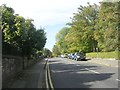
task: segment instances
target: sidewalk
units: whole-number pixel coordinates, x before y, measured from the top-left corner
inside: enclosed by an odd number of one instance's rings
[[[18,76],[16,80],[12,82],[8,82],[10,83],[8,87],[6,88],[37,88],[41,87],[43,80],[44,79],[42,75],[43,73],[44,66],[46,62],[47,61],[43,60],[39,62],[28,68],[24,70],[22,74],[19,76]]]
[[[120,60],[116,60],[111,58],[109,59],[96,58],[88,58],[91,60],[87,60],[90,62],[104,65],[112,67],[119,67],[120,64],[117,63],[120,63]]]

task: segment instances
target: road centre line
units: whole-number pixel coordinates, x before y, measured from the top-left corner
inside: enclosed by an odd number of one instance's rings
[[[91,70],[87,68],[84,68],[87,70],[97,74],[101,74],[100,73],[93,70]]]
[[[81,65],[77,65],[75,66],[79,66]]]

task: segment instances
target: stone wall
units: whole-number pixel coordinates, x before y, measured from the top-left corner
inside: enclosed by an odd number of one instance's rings
[[[9,80],[15,77],[15,75],[16,75],[22,71],[23,69],[22,68],[23,62],[21,57],[11,56],[4,56],[3,54],[2,59],[2,81],[3,87],[6,85]]]
[[[25,70],[26,67],[27,69],[27,67],[32,65],[36,63],[44,58],[43,56],[36,57],[36,60],[35,58],[33,59],[29,59],[29,61],[26,57],[23,59],[22,57],[16,56],[7,55],[3,55],[2,58],[2,87],[5,88],[7,87],[8,82],[12,79],[13,79],[19,74],[23,71],[23,65]],[[23,62],[24,61],[24,64]]]

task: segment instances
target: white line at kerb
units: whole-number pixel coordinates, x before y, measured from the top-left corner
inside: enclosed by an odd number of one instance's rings
[[[93,70],[91,70],[87,68],[84,68],[87,70],[97,74],[101,74],[100,73]]]

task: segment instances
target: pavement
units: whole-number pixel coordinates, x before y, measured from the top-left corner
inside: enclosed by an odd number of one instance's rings
[[[87,58],[89,62],[100,64],[112,67],[119,67],[120,63],[120,60],[116,60],[113,58],[107,59],[109,58],[104,59],[100,58]]]
[[[8,86],[5,88],[42,88],[42,86],[44,83],[43,82],[44,78],[43,75],[44,71],[44,67],[46,62],[45,60],[41,60],[41,61],[33,65],[26,69],[18,76],[17,76],[16,80],[15,80],[11,82],[9,82]]]

